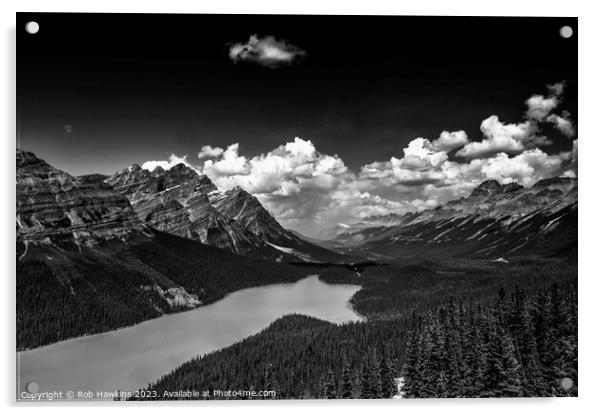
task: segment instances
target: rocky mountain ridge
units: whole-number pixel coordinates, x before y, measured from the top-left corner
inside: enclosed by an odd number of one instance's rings
[[[110,185],[117,191],[129,199],[139,218],[150,227],[166,232],[232,251],[239,254],[248,255],[276,261],[317,261],[342,259],[340,255],[308,243],[282,227],[255,197],[238,187],[223,192],[219,191],[207,176],[199,174],[191,168],[183,164],[179,164],[167,170],[158,167],[151,171],[144,169],[137,165],[133,165],[116,173],[105,180]]]
[[[338,235],[329,245],[342,249],[359,249],[365,253],[372,252],[372,256],[384,255],[388,256],[413,255],[428,247],[428,252],[444,251],[484,257],[503,255],[516,255],[527,252],[551,252],[576,245],[576,237],[578,181],[571,178],[557,177],[539,181],[533,187],[525,188],[515,183],[501,184],[493,180],[485,181],[475,188],[467,197],[455,200],[433,209],[401,215],[394,215],[350,225],[350,231]]]
[[[16,175],[17,214],[16,219],[17,238],[26,244],[30,242],[53,243],[58,245],[69,244],[93,246],[102,241],[113,239],[125,240],[133,235],[146,232],[146,228],[136,215],[127,198],[113,191],[110,186],[94,177],[77,178],[53,167],[30,152],[17,150],[16,155],[17,168]]]

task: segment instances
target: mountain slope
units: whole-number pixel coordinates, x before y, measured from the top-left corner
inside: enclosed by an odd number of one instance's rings
[[[237,289],[272,283],[293,281],[303,276],[302,270],[285,265],[236,255],[231,252],[151,229],[137,217],[127,198],[116,192],[97,175],[76,178],[51,166],[31,153],[17,150],[17,347],[22,350],[77,336],[105,331],[137,323],[150,318],[212,302]]]
[[[395,224],[387,226],[378,217],[373,226],[366,222],[351,226],[352,232],[339,234],[333,242],[339,247],[351,247],[355,250],[377,258],[382,256],[393,257],[434,254],[489,258],[527,254],[540,254],[551,255],[561,252],[567,253],[575,249],[577,242],[578,187],[576,179],[563,178],[541,180],[529,189],[515,184],[502,185],[495,181],[487,181],[478,186],[468,197],[456,200],[434,209],[416,213],[392,216],[385,219]]]
[[[17,212],[16,221],[17,238],[25,243],[46,241],[59,245],[63,243],[69,244],[93,246],[100,240],[127,238],[134,233],[144,232],[144,227],[135,214],[126,198],[115,192],[106,184],[86,177],[81,179],[72,176],[49,165],[44,161],[36,157],[33,153],[17,150],[16,155],[17,172],[16,177]]]
[[[207,176],[197,174],[194,170],[181,163],[167,170],[158,167],[151,172],[135,165],[117,172],[105,181],[129,199],[139,218],[152,228],[229,250],[236,253],[280,262],[297,261],[341,261],[343,256],[305,241],[286,230],[267,212],[256,198],[238,187],[225,192],[220,192]]]

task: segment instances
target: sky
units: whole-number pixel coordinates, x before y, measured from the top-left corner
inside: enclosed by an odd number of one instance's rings
[[[315,237],[338,223],[353,223],[369,216],[426,209],[467,194],[486,178],[529,186],[539,179],[558,175],[577,176],[577,20],[573,18],[503,18],[338,16],[18,14],[17,18],[17,77],[18,145],[73,175],[92,173],[111,174],[134,163],[150,169],[184,162],[209,177],[223,190],[239,185],[258,197],[283,225]],[[20,29],[30,20],[38,21],[41,30],[33,36]],[[558,30],[567,24],[573,28],[573,37],[563,39]]]

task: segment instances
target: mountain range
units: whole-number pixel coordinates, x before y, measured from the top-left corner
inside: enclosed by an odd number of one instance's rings
[[[399,215],[395,214],[371,217],[357,223],[337,228],[338,235],[324,245],[342,251],[360,254],[372,259],[393,258],[416,255],[457,256],[496,259],[511,256],[534,254],[551,255],[576,252],[577,242],[578,182],[576,178],[557,177],[541,180],[528,189],[515,183],[501,184],[494,180],[485,181],[475,188],[467,197],[458,199],[433,209]]]
[[[338,226],[336,239],[321,242],[283,228],[255,197],[238,187],[221,192],[209,178],[181,163],[168,170],[159,168],[149,171],[135,164],[110,176],[95,174],[75,177],[50,165],[29,152],[17,149],[17,202],[16,217],[17,269],[17,345],[19,349],[35,347],[71,337],[111,330],[165,314],[212,302],[237,289],[299,279],[309,272],[307,267],[292,266],[305,262],[307,266],[355,265],[364,259],[385,263],[411,257],[471,257],[505,262],[512,257],[524,255],[575,255],[577,244],[577,179],[555,178],[542,180],[530,188],[488,180],[475,188],[470,195],[430,210],[367,218],[356,224]]]
[[[17,269],[17,348],[22,349],[39,346],[72,337],[104,331],[140,322],[146,319],[212,302],[237,289],[273,283],[294,281],[306,274],[307,270],[287,265],[287,261],[321,256],[339,258],[344,256],[313,246],[284,230],[251,195],[238,189],[221,194],[208,179],[183,166],[176,166],[168,172],[150,172],[132,167],[109,178],[98,174],[75,177],[50,165],[29,152],[17,150],[17,196],[16,217]],[[263,232],[251,232],[261,228],[264,222]],[[307,249],[308,253],[294,249]]]

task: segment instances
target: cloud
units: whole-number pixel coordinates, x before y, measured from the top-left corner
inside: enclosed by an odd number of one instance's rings
[[[578,141],[576,138],[573,142],[573,147],[571,152],[563,154],[568,161],[568,165],[563,173],[564,176],[569,177],[573,177],[571,178],[577,177],[578,167]]]
[[[466,158],[479,158],[494,155],[501,152],[515,154],[525,150],[527,144],[530,142],[537,144],[545,144],[545,137],[537,137],[536,134],[539,130],[537,124],[530,120],[515,124],[511,123],[506,124],[501,121],[497,115],[493,115],[482,121],[480,129],[484,137],[482,141],[468,143],[460,150],[455,155]]]
[[[571,120],[570,119],[570,114],[564,110],[562,116],[556,115],[558,114],[553,114],[547,117],[547,121],[549,122],[556,128],[564,135],[570,138],[575,137],[575,130]]]
[[[373,192],[378,188],[389,188],[397,186],[397,190],[409,190],[406,194],[413,194],[423,200],[441,203],[466,195],[476,186],[485,180],[493,179],[503,183],[515,182],[525,186],[530,186],[540,179],[561,174],[563,170],[571,165],[576,157],[576,146],[573,151],[550,155],[537,148],[525,150],[514,156],[504,153],[499,153],[481,158],[476,158],[466,162],[446,160],[447,158],[436,158],[433,149],[426,153],[421,163],[412,162],[412,167],[421,167],[409,169],[406,160],[409,156],[414,156],[416,152],[408,150],[416,147],[416,143],[420,143],[420,149],[432,149],[433,145],[421,137],[410,143],[404,151],[404,157],[400,159],[394,157],[388,162],[373,162],[362,167],[358,179],[372,183],[363,185]],[[426,164],[428,157],[436,162]]]
[[[210,176],[218,177],[223,176],[247,175],[250,174],[250,166],[247,159],[238,155],[239,147],[239,143],[234,143],[226,148],[226,150],[220,153],[221,158],[217,161],[213,160],[209,160],[205,161],[203,171]],[[198,154],[200,156],[203,151]]]
[[[544,121],[554,109],[558,107],[561,102],[566,85],[564,81],[553,84],[547,85],[546,86],[548,90],[548,94],[545,98],[543,95],[533,95],[524,102],[527,106],[526,117],[538,121]]]
[[[547,88],[550,94],[558,97],[562,96],[566,87],[566,83],[565,81],[561,81],[553,84],[546,85]]]
[[[525,101],[526,109],[523,120],[517,123],[503,123],[497,115],[492,115],[481,122],[481,131],[483,135],[483,140],[479,142],[468,142],[455,155],[469,159],[489,157],[500,153],[517,154],[529,149],[551,144],[548,138],[540,134],[541,127],[546,124],[551,124],[565,135],[572,138],[575,132],[566,110],[561,117],[554,112],[562,102],[562,96],[566,86],[564,82],[547,85],[548,95],[533,95]]]
[[[404,156],[401,158],[392,157],[389,162],[374,162],[362,167],[359,175],[360,179],[379,180],[390,185],[400,184],[408,186],[416,186],[431,183],[435,183],[445,178],[438,169],[448,158],[446,151],[438,151],[434,150],[434,146],[425,138],[416,138],[409,143],[403,150]]]
[[[311,190],[326,190],[336,187],[338,178],[347,173],[347,168],[342,160],[337,156],[324,155],[317,152],[314,145],[311,141],[295,137],[292,141],[278,147],[267,153],[252,157],[240,156],[238,143],[230,145],[218,159],[204,161],[203,172],[215,181],[217,185],[227,189],[238,185],[255,194],[270,194],[278,196],[288,196]]]
[[[550,113],[553,110],[558,106],[559,102],[558,98],[556,96],[546,97],[539,95],[534,95],[527,100],[526,104],[528,108],[526,112],[527,119],[528,118],[540,121],[544,120]]]
[[[351,171],[337,154],[323,154],[311,140],[295,137],[263,154],[245,154],[237,142],[223,148],[204,145],[198,154],[200,166],[192,166],[210,177],[222,191],[239,186],[256,196],[267,209],[272,212],[283,226],[292,228],[310,236],[316,236],[338,223],[354,223],[363,218],[375,215],[398,214],[430,208],[467,195],[484,180],[494,179],[501,183],[515,182],[527,187],[542,179],[559,175],[577,177],[577,138],[571,150],[550,154],[541,149],[550,141],[539,133],[541,124],[552,125],[568,137],[575,134],[568,113],[556,114],[557,106],[550,112],[533,113],[514,123],[503,123],[496,114],[481,121],[483,141],[471,143],[464,131],[443,131],[434,141],[421,137],[415,138],[388,159],[372,161],[360,167],[357,172]],[[142,166],[149,169],[160,166],[166,169],[180,162],[190,165],[185,156],[172,155],[167,161],[149,161]],[[564,83],[548,87],[550,91],[564,91]],[[454,157],[449,154],[460,148],[457,154],[466,157]],[[533,117],[540,118],[546,113],[545,119],[539,121]]]
[[[197,168],[189,163],[187,160],[188,155],[180,156],[172,153],[167,160],[159,161],[147,161],[141,165],[142,169],[145,169],[151,171],[155,170],[158,166],[165,170],[169,170],[173,167],[179,164],[183,164],[199,172]]]
[[[255,34],[250,36],[249,40],[245,43],[236,43],[230,46],[229,53],[229,57],[233,62],[246,61],[256,63],[267,67],[274,68],[286,64],[290,64],[306,55],[306,52],[300,48],[291,44],[285,40],[278,40],[271,36],[261,37]]]
[[[462,130],[453,132],[445,131],[441,132],[439,138],[433,141],[432,144],[433,148],[437,150],[442,151],[448,152],[456,148],[464,145],[468,143],[468,138],[466,132]]]
[[[206,145],[201,148],[201,150],[198,154],[198,158],[200,159],[205,158],[214,158],[220,156],[224,151],[222,148],[218,147],[213,147],[209,145]]]
[[[530,149],[514,157],[509,157],[506,153],[499,154],[494,158],[489,159],[482,167],[482,172],[487,179],[493,179],[503,184],[515,182],[525,186],[530,187],[538,181],[544,178],[554,176],[560,174],[560,170],[564,160],[562,156],[558,155],[554,156],[549,155],[539,149]]]

